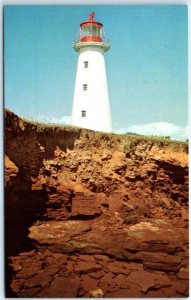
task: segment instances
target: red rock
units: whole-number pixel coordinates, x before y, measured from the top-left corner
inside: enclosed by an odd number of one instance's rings
[[[110,283],[115,276],[113,273],[108,273],[104,275],[101,279],[102,282],[105,282]]]
[[[106,274],[100,279],[99,283],[99,287],[105,292],[109,289],[107,288],[115,287],[116,285],[113,281],[114,274],[112,273],[108,273]]]
[[[171,206],[172,206],[170,201],[165,194],[162,194],[159,201],[161,202],[160,205],[162,205],[162,206],[167,208],[171,208]]]
[[[59,261],[60,263],[65,264],[67,261],[67,256],[63,254],[59,253],[54,253],[53,256],[53,258]]]
[[[106,273],[102,270],[100,271],[98,271],[89,273],[89,276],[93,278],[98,279],[104,276],[105,274]]]
[[[10,285],[11,289],[16,293],[18,293],[24,285],[25,281],[24,279],[16,279],[12,280],[12,281]]]
[[[185,293],[183,294],[179,293],[177,290],[179,289],[179,283],[177,282],[170,287],[166,287],[162,288],[159,290],[157,291],[160,291],[164,296],[162,297],[169,298],[173,298],[171,297],[178,298],[180,297],[180,294],[182,298],[182,295],[184,295],[186,296],[186,289],[185,291],[184,289]]]
[[[164,263],[146,262],[143,262],[143,264],[145,269],[158,270],[162,270],[170,272],[171,271],[176,272],[179,268],[180,266],[179,265],[171,267],[169,265],[165,265]]]
[[[123,267],[122,266],[120,263],[120,261],[118,265],[115,261],[115,263],[109,262],[107,265],[107,269],[111,272],[115,274],[123,274],[128,275],[130,274],[130,270]]]
[[[184,227],[185,223],[185,220],[184,219],[180,217],[177,217],[172,220],[172,226],[173,224],[176,228],[180,228]]]
[[[165,252],[174,252],[178,245],[182,245],[185,241],[186,237],[186,229],[185,231],[185,235],[176,228],[176,230],[168,221],[160,220],[154,220],[151,222],[141,222],[137,224],[128,227],[128,234],[129,238],[127,237],[124,242],[124,247],[127,251],[129,250],[130,252],[134,251]]]
[[[123,203],[125,213],[126,212],[131,212],[135,210],[134,206],[127,203]]]
[[[79,259],[85,261],[90,262],[94,262],[95,264],[95,259],[93,255],[84,255],[80,254],[79,257]]]
[[[101,231],[106,231],[107,229],[107,227],[102,225],[99,227],[100,232]]]
[[[142,298],[142,293],[138,292],[140,291],[140,286],[136,283],[130,283],[129,282],[128,287],[127,297],[132,298],[140,298],[138,297]]]
[[[110,293],[112,292],[110,292],[105,294],[105,297],[110,298],[142,298],[143,296],[138,290],[134,289],[122,289],[115,292]]]
[[[143,270],[143,264],[131,262],[129,263],[128,264],[128,269],[131,270]]]
[[[177,282],[175,285],[176,292],[182,295],[185,295],[187,298],[188,294],[189,288],[189,283],[188,281],[186,282]]]
[[[63,261],[63,258],[66,262],[67,260],[67,259],[66,255],[59,253],[52,253],[52,255],[53,259],[57,260],[62,259]]]
[[[112,157],[111,153],[108,151],[106,150],[105,149],[101,158],[102,161],[106,160],[110,160]]]
[[[41,253],[42,252],[38,252],[38,254],[42,260],[47,257],[52,255],[52,254],[49,250],[45,250],[45,251]]]
[[[17,175],[19,171],[19,170],[15,163],[12,161],[10,159],[6,154],[5,156],[5,162],[4,160],[5,166],[5,183],[6,185],[11,182],[12,179],[17,176]]]
[[[43,185],[47,182],[46,181],[45,179],[39,179],[31,185],[31,190],[34,191],[39,191],[43,189]]]
[[[114,261],[109,264],[113,264],[111,265],[124,269],[129,269],[129,263],[124,261],[122,261],[114,260]]]
[[[175,143],[171,141],[150,140],[134,136],[118,136],[89,131],[84,129],[54,128],[29,123],[19,126],[19,118],[13,114],[7,112],[6,123],[5,150],[15,165],[9,166],[7,158],[6,174],[9,181],[6,198],[8,206],[6,218],[9,230],[8,235],[13,237],[8,241],[10,251],[19,250],[12,247],[22,242],[22,234],[26,234],[27,230],[28,219],[43,218],[44,224],[35,223],[30,229],[34,245],[36,240],[38,249],[46,248],[56,253],[38,255],[33,253],[34,260],[28,258],[32,255],[27,252],[18,257],[14,261],[16,273],[12,283],[20,278],[32,285],[36,284],[35,277],[43,267],[47,275],[66,276],[72,276],[71,272],[77,272],[74,268],[79,268],[78,276],[87,272],[91,278],[99,279],[105,290],[113,291],[118,288],[115,284],[115,275],[118,285],[122,284],[123,272],[136,271],[128,275],[128,288],[124,289],[127,295],[136,295],[147,292],[151,289],[158,289],[155,295],[162,289],[166,289],[166,293],[172,293],[172,287],[164,287],[169,283],[165,274],[148,272],[142,269],[146,268],[168,271],[168,277],[170,271],[177,272],[181,279],[171,277],[172,282],[184,282],[188,275],[183,270],[179,271],[180,266],[187,268],[186,251],[188,237],[187,222],[188,217],[186,207],[188,199],[188,176],[187,147],[186,143]],[[98,255],[95,264],[86,258],[82,263],[91,264],[85,266],[79,265],[79,259],[72,257],[73,264],[67,264],[70,271],[66,271],[66,258],[60,256],[59,251],[67,253],[95,253],[103,254],[103,260]],[[134,211],[128,222],[133,222],[133,216],[137,216],[138,224],[131,226],[124,224],[125,214],[123,210],[124,201],[128,204],[126,214]],[[111,261],[105,254],[111,254],[115,260],[128,260],[127,267]],[[39,287],[44,297],[49,281],[42,280]],[[51,287],[58,295],[64,296],[59,289],[64,287],[64,282]],[[91,216],[90,220],[71,220],[70,209],[78,218]],[[29,295],[35,295],[38,289],[27,287]],[[156,199],[162,199],[162,210],[156,207]],[[107,154],[112,155],[109,160],[104,157],[104,148]],[[179,288],[179,294],[184,295],[184,286]],[[134,283],[140,280],[146,285],[140,286]],[[128,263],[137,259],[143,264]],[[67,218],[67,221],[59,221],[54,218]],[[97,214],[102,214],[99,218],[93,219]],[[74,195],[68,193],[69,189],[73,191]],[[97,191],[103,191],[102,195],[98,195]],[[21,231],[23,227],[23,232],[17,232],[17,226]],[[31,187],[36,189],[35,193],[31,191]],[[44,184],[45,190],[39,191]],[[13,190],[9,184],[15,184]],[[174,220],[169,220],[169,213]],[[97,269],[98,263],[103,265]],[[103,269],[108,273],[103,275]],[[21,289],[16,284],[15,289]],[[105,268],[110,264],[110,269]],[[91,196],[89,190],[93,191]]]
[[[87,222],[81,221],[68,220],[66,221],[48,221],[38,226],[33,226],[29,228],[30,233],[29,236],[30,238],[38,240],[39,243],[45,243],[50,244],[67,242],[74,236],[79,235],[84,232],[91,230],[91,226]]]
[[[188,220],[189,219],[188,212],[185,208],[181,208],[181,215],[184,220]]]
[[[45,281],[46,282],[48,286],[48,284],[52,279],[52,277],[45,272],[41,272],[43,273],[40,273],[30,278],[25,281],[25,287],[35,287],[41,285],[42,282],[42,285],[45,285]]]
[[[98,271],[102,269],[102,266],[99,265],[95,263],[91,262],[84,262],[86,261],[82,262],[80,261],[76,264],[75,269],[76,271],[82,273],[86,273]]]
[[[72,202],[72,213],[71,211],[72,216],[76,216],[81,215],[89,216],[100,215],[101,213],[101,209],[96,199],[97,198],[94,198],[92,199],[85,196],[84,195],[84,199],[79,199],[78,200],[77,195]]]
[[[28,252],[22,252],[18,254],[20,255],[18,256],[24,256],[28,257],[35,252],[32,253]]]
[[[81,278],[82,278],[81,285],[84,291],[87,292],[91,290],[93,290],[97,288],[98,281],[95,279],[94,279],[87,275],[82,275]]]
[[[112,286],[107,285],[109,286],[107,286],[107,290],[108,294],[110,291],[111,293],[119,291],[121,289],[117,286],[113,286],[113,283]]]
[[[155,298],[153,299],[158,298],[165,298],[166,296],[164,292],[160,289],[158,290],[148,291],[146,295],[144,296],[147,298]],[[170,296],[169,294],[169,297],[173,297],[174,296],[172,292]]]
[[[189,270],[186,268],[181,268],[177,275],[178,278],[183,279],[189,279]]]
[[[79,278],[71,278],[73,277],[67,278],[57,277],[51,284],[50,288],[46,289],[45,292],[45,296],[47,297],[58,298],[56,297],[63,298],[68,298],[73,297],[74,299],[77,295],[78,290],[80,286],[80,283]]]
[[[142,261],[144,266],[151,269],[156,269],[170,271],[175,271],[178,269],[181,262],[179,257],[174,255],[168,255],[167,253],[155,252],[148,252],[142,251],[135,254],[135,258],[143,260]]]
[[[57,263],[54,257],[53,256],[54,253],[52,253],[51,256],[47,256],[45,259],[46,264],[55,266],[56,262]]]
[[[123,205],[124,203],[122,199],[121,194],[117,193],[113,194],[112,193],[112,197],[111,195],[108,200],[109,200],[109,210],[112,212],[117,212],[123,209]]]
[[[70,260],[75,261],[79,260],[78,259],[78,257],[74,255],[71,255],[70,258]]]
[[[53,266],[55,265],[46,267],[46,273],[47,275],[51,275],[51,276],[59,272],[60,270],[60,268],[59,267],[55,267]]]
[[[115,284],[120,288],[128,288],[128,282],[129,284],[127,277],[127,276],[120,274],[119,274],[114,278],[112,279]]]
[[[68,271],[73,272],[74,271],[75,263],[76,262],[68,260],[67,262],[67,266],[66,266]]]
[[[171,285],[171,281],[169,279],[166,275],[154,274],[143,270],[141,271],[136,271],[131,273],[128,277],[128,281],[132,283],[136,283],[136,284],[140,285],[142,293],[143,292],[147,292],[148,289],[152,287],[159,288],[169,286]]]
[[[45,281],[41,281],[40,284],[40,286],[44,289],[49,287],[49,282]]]
[[[99,261],[109,261],[110,260],[108,256],[99,254],[95,254],[97,255],[94,255],[95,259]]]
[[[112,158],[110,162],[111,166],[111,169],[115,172],[121,174],[120,170],[125,170],[127,166],[125,158],[125,154],[122,152],[118,151],[114,151],[112,154]]]
[[[14,271],[16,272],[21,270],[22,268],[22,266],[21,265],[17,263],[14,263],[10,265],[12,266]]]
[[[29,266],[31,265],[27,266],[26,268],[26,265],[24,269],[23,267],[22,270],[18,272],[17,277],[18,278],[24,278],[26,279],[37,274],[40,270],[41,269],[37,266]]]
[[[18,294],[20,296],[18,297],[25,298],[30,298],[35,296],[40,290],[40,288],[36,287],[32,288],[24,289]]]
[[[81,297],[85,294],[85,291],[82,289],[84,288],[79,287],[81,288],[78,290],[78,295],[76,296]]]

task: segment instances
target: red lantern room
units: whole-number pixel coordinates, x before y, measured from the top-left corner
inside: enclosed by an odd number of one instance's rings
[[[103,25],[101,23],[94,20],[94,12],[91,12],[89,16],[89,20],[80,24],[80,41],[83,42],[102,42],[102,29]]]
[[[106,51],[110,49],[110,47],[108,39],[105,33],[103,28],[103,24],[94,20],[94,12],[93,12],[89,14],[89,20],[85,21],[80,24],[80,31],[78,37],[75,39],[73,48],[78,52],[83,48],[87,46],[98,47]]]

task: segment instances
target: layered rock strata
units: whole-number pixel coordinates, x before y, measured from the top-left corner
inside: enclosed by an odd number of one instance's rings
[[[22,297],[133,297],[184,297],[188,295],[188,145],[184,143],[135,136],[106,134],[78,128],[50,126],[28,122],[6,110],[5,115],[5,217],[7,272],[7,295]]]

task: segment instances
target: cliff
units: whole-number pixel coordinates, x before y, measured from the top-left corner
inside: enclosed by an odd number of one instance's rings
[[[6,109],[5,116],[5,222],[7,269],[7,295],[19,297],[161,297],[184,297],[188,295],[188,147],[187,143],[129,135],[106,134],[73,127],[47,126],[26,121]]]

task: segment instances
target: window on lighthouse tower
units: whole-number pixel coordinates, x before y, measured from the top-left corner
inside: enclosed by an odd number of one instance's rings
[[[81,117],[85,118],[86,116],[86,112],[87,111],[83,110],[81,112]]]
[[[84,68],[88,68],[88,61],[84,61]]]
[[[83,84],[83,90],[86,91],[87,89],[87,84]]]

